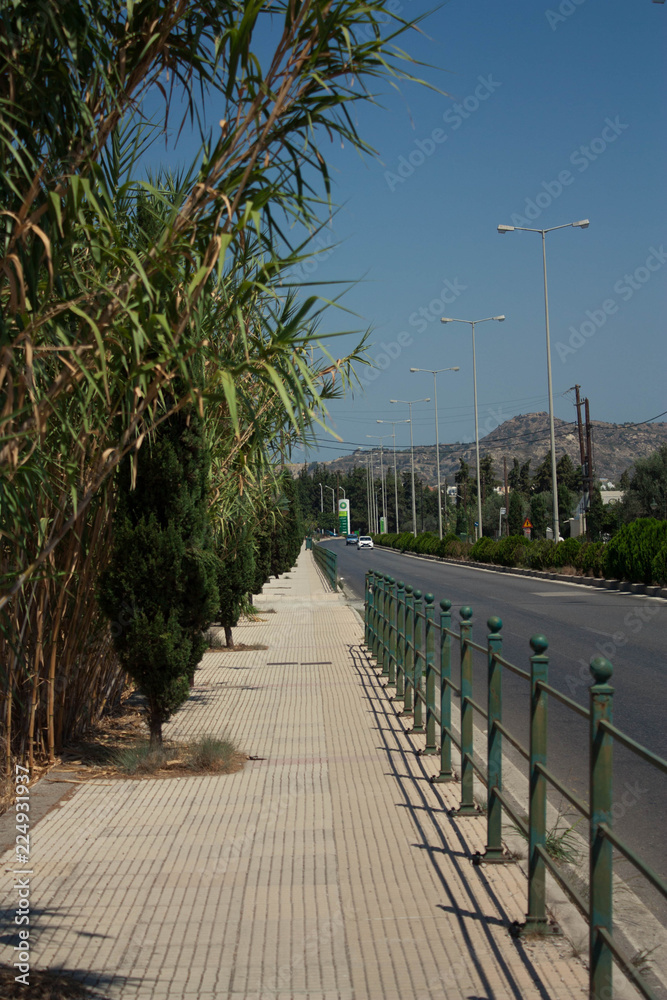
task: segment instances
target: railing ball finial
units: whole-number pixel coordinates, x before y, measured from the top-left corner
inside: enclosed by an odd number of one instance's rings
[[[409,584],[408,583],[405,587],[406,594],[409,595],[413,594],[413,587]]]
[[[540,655],[545,653],[549,644],[545,636],[541,634],[536,634],[531,637],[530,641],[530,645],[536,655]]]
[[[415,589],[413,593],[414,595],[415,600],[419,600],[422,598],[422,594],[421,590],[417,589]]]
[[[501,631],[502,627],[502,620],[496,616],[488,618],[487,625],[489,629],[492,634],[497,634]]]
[[[405,586],[404,581],[400,580],[399,580],[397,584],[398,588],[405,588]]]
[[[446,613],[450,611],[452,603],[449,599],[443,598],[440,602],[440,607],[442,611]]]
[[[596,656],[590,660],[590,670],[593,676],[595,684],[600,685],[606,685],[613,673],[613,666],[604,656]]]
[[[464,621],[468,621],[472,618],[473,612],[471,606],[462,606],[460,610],[460,616]]]
[[[388,578],[389,585],[393,586],[395,582],[395,578],[394,578],[390,576]]]
[[[434,600],[434,595],[431,593],[427,593],[424,595],[424,599],[427,605],[429,605],[433,604]]]

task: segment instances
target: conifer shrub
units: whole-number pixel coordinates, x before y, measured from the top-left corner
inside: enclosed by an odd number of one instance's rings
[[[496,560],[498,564],[510,567],[525,566],[527,550],[531,544],[523,535],[511,535],[498,541]]]
[[[642,518],[623,526],[607,545],[606,558],[606,571],[615,578],[650,584],[655,581],[662,582],[665,578],[664,566],[665,560],[664,550],[667,545],[667,521],[661,521],[651,518]]]
[[[591,575],[595,577],[604,577],[606,570],[606,547],[604,543],[600,542],[591,542],[583,544],[579,554],[577,568],[585,575]]]
[[[526,548],[525,546],[524,563],[527,567],[537,570],[546,570],[555,566],[554,560],[555,556],[556,543],[550,539],[540,539],[532,541]]]
[[[553,559],[553,564],[555,568],[561,568],[566,565],[574,567],[578,567],[578,563],[583,543],[580,538],[570,538],[556,544]]]
[[[481,536],[473,545],[471,549],[469,558],[473,561],[477,561],[487,563],[492,563],[496,562],[497,543],[494,539],[485,536]]]

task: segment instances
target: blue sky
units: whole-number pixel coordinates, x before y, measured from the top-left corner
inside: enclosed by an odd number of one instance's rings
[[[440,323],[441,314],[472,320],[504,313],[505,323],[488,322],[476,330],[480,436],[517,414],[548,410],[541,239],[538,233],[497,234],[498,223],[543,229],[589,218],[589,229],[566,228],[546,235],[555,416],[575,420],[571,387],[578,382],[595,419],[620,423],[645,421],[667,409],[664,315],[667,262],[666,136],[664,106],[667,5],[640,0],[556,0],[549,5],[531,0],[515,0],[510,6],[494,0],[450,0],[432,13],[401,41],[404,49],[433,68],[419,72],[449,96],[412,84],[402,84],[399,92],[384,84],[376,106],[359,106],[358,130],[379,153],[377,161],[323,140],[321,147],[331,166],[336,214],[318,239],[325,250],[306,276],[327,298],[341,291],[327,282],[351,282],[343,306],[328,313],[321,331],[371,328],[369,357],[379,363],[376,371],[360,370],[366,386],[331,404],[329,423],[343,443],[320,433],[323,447],[306,452],[307,460],[327,460],[372,443],[365,435],[391,432],[375,421],[406,419],[408,408],[388,401],[433,396],[433,376],[409,373],[409,368],[461,368],[438,377],[440,443],[474,441],[472,351],[469,325]],[[413,407],[414,443],[435,443],[433,403]],[[392,0],[393,8],[408,20],[432,8],[423,0]],[[172,166],[191,159],[192,141],[184,133],[168,157]],[[346,354],[358,337],[326,341],[334,356]],[[398,425],[397,446],[409,445],[409,427]],[[305,452],[296,449],[292,460],[303,461]]]
[[[556,417],[574,420],[573,394],[563,395],[576,382],[590,401],[592,418],[622,423],[643,421],[667,409],[665,385],[666,353],[663,322],[667,268],[664,93],[666,7],[647,0],[563,0],[550,6],[518,0],[509,7],[492,0],[453,0],[430,15],[403,43],[408,52],[437,68],[426,75],[450,97],[410,84],[381,94],[381,107],[363,107],[358,127],[379,152],[380,161],[362,160],[351,150],[325,146],[335,176],[333,199],[341,206],[323,240],[337,246],[321,258],[310,280],[356,282],[342,301],[356,315],[330,314],[324,328],[373,327],[370,355],[384,367],[359,391],[331,404],[331,425],[346,443],[329,442],[306,458],[325,460],[350,452],[370,434],[390,433],[375,420],[407,418],[407,408],[388,401],[433,396],[431,375],[409,374],[410,367],[462,369],[438,376],[440,442],[474,440],[472,359],[470,326],[440,323],[441,314],[470,320],[505,313],[505,323],[486,323],[476,329],[480,434],[514,415],[548,409],[541,237],[536,233],[496,234],[499,222],[543,229],[589,217],[589,229],[568,228],[546,235],[555,409]],[[433,403],[413,407],[415,443],[434,444]],[[428,8],[418,0],[401,0],[403,17],[417,17]],[[397,426],[397,446],[409,444],[408,425]],[[331,350],[339,356],[353,340],[344,339]]]

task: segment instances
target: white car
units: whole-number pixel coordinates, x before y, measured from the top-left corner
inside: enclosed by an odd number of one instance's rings
[[[374,544],[372,538],[369,536],[359,536],[357,543],[357,549],[367,548],[372,549],[374,548]]]

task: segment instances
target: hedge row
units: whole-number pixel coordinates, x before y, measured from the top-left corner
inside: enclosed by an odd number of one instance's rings
[[[484,537],[473,544],[461,541],[455,534],[448,534],[441,541],[436,533],[426,532],[413,536],[410,532],[381,534],[373,536],[376,543],[404,551],[506,566],[558,571],[569,566],[580,574],[598,577],[607,577],[649,584],[667,584],[667,522],[653,519],[641,519],[623,527],[608,544],[573,538],[557,543],[551,540],[529,540],[523,536],[512,536],[496,540]]]

